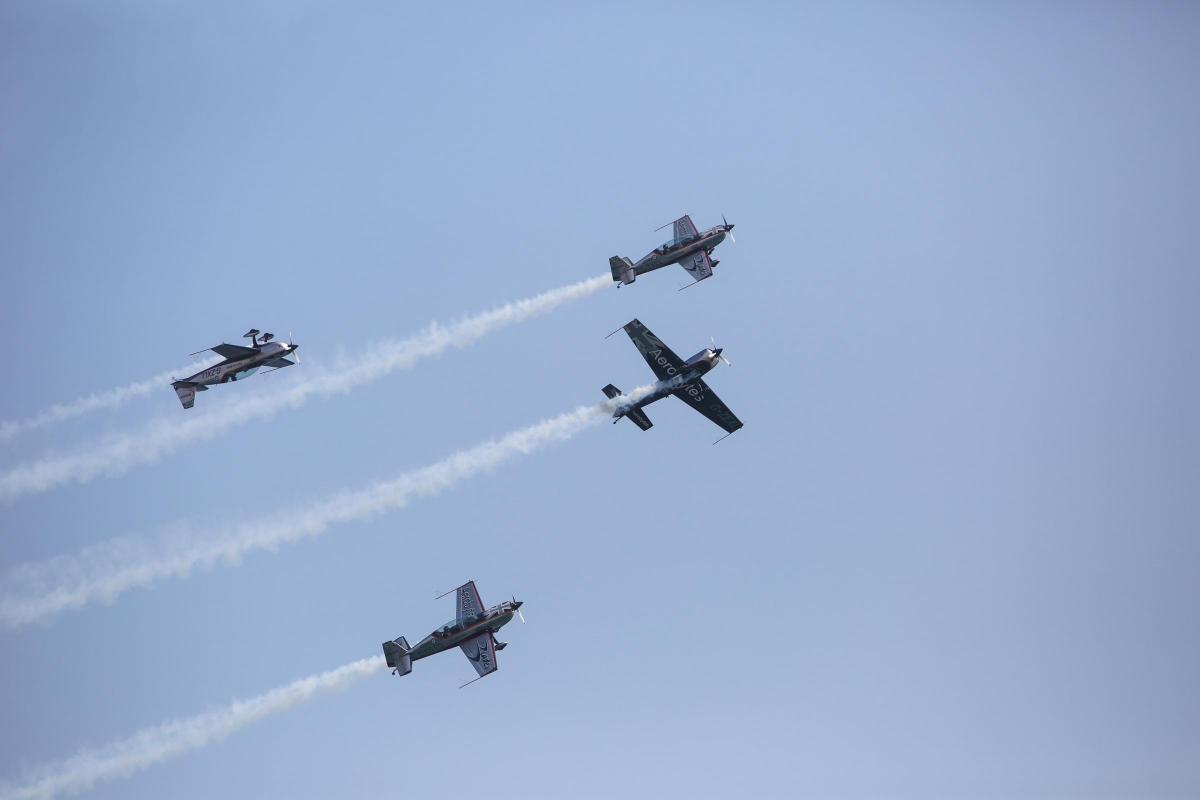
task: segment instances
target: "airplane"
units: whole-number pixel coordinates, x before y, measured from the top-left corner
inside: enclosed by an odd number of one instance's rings
[[[723,219],[723,223],[702,233],[698,232],[689,215],[685,215],[673,222],[673,238],[634,263],[628,257],[616,256],[610,257],[610,267],[614,281],[618,282],[618,286],[634,283],[637,276],[677,262],[692,276],[694,282],[681,288],[687,288],[712,275],[719,261],[711,259],[711,253],[727,236],[735,242],[732,232],[734,226]]]
[[[414,647],[410,647],[405,637],[401,636],[382,645],[387,665],[393,669],[392,674],[403,676],[413,671],[411,662],[459,646],[479,675],[458,688],[464,687],[498,670],[496,652],[504,649],[508,643],[495,640],[494,634],[516,615],[524,622],[520,609],[524,602],[513,599],[488,608],[484,607],[474,581],[469,581],[456,589],[438,596],[439,598],[456,591],[456,618],[429,634]]]
[[[742,427],[742,423],[705,383],[703,377],[720,362],[731,365],[714,342],[712,347],[704,349],[685,361],[681,359],[643,324],[636,318],[618,330],[625,330],[658,379],[646,394],[627,398],[611,383],[601,390],[614,404],[614,424],[625,416],[645,432],[653,425],[642,409],[657,400],[673,395],[686,403],[727,432],[715,444]]]
[[[223,361],[182,380],[175,380],[172,384],[184,409],[193,408],[197,391],[205,391],[212,385],[235,381],[248,377],[263,367],[269,367],[271,371],[299,363],[298,346],[290,341],[286,344],[271,341],[275,336],[271,333],[261,333],[256,329],[251,329],[242,337],[251,339],[253,347],[222,343],[209,349],[223,357]],[[290,361],[284,356],[294,356],[295,361]],[[189,355],[197,355],[206,351],[202,350]]]

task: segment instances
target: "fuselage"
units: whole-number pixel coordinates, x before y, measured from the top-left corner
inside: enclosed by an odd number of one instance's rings
[[[729,226],[716,226],[693,237],[665,243],[634,263],[635,273],[639,275],[673,264],[699,250],[704,250],[711,253],[714,248],[723,242],[726,237]]]
[[[269,342],[259,346],[257,354],[241,359],[222,362],[199,372],[186,379],[187,382],[203,385],[213,385],[242,379],[253,374],[265,363],[288,355],[298,349],[298,345],[287,344],[279,342]]]
[[[716,366],[720,359],[720,351],[711,349],[707,349],[695,355],[684,364],[682,369],[678,369],[663,359],[662,368],[668,373],[668,377],[658,381],[645,393],[636,393],[625,402],[618,402],[614,407],[613,418],[619,418],[630,412],[644,407],[680,391],[689,392],[699,395],[701,390],[693,385]]]
[[[449,622],[427,636],[408,652],[412,660],[417,660],[458,646],[464,642],[486,632],[496,633],[512,619],[517,609],[511,601],[505,601],[480,613]]]

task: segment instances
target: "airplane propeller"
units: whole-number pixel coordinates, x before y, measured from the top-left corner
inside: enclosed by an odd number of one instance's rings
[[[517,614],[523,624],[526,622],[520,609],[520,605],[523,605],[517,601],[514,594],[512,600]]]
[[[722,218],[724,225],[726,229],[726,233],[730,239],[731,243],[736,243],[736,239],[734,237],[732,233],[733,225],[729,224],[723,214]]]
[[[717,348],[715,341],[715,337],[709,337],[712,344],[712,352],[723,362],[728,366],[732,366],[732,363],[722,355],[723,348]]]
[[[298,352],[298,348],[294,345],[292,332],[289,330],[288,342],[290,353],[295,359],[297,365],[300,364],[300,357]]]

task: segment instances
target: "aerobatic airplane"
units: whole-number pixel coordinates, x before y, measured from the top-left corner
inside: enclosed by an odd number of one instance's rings
[[[726,431],[726,437],[742,427],[742,423],[705,383],[703,376],[713,369],[718,362],[731,363],[722,355],[723,349],[714,346],[704,349],[685,361],[681,359],[645,326],[636,318],[623,327],[658,379],[647,394],[625,399],[620,390],[610,383],[601,390],[614,404],[614,424],[622,417],[628,418],[644,431],[653,425],[642,409],[653,402],[672,395],[680,399]]]
[[[478,677],[461,686],[461,688],[497,670],[496,652],[505,648],[508,643],[496,641],[494,635],[516,615],[524,622],[520,609],[524,602],[513,599],[488,608],[484,607],[473,580],[456,588],[456,618],[429,634],[414,647],[410,647],[405,637],[401,636],[382,645],[387,665],[393,669],[393,673],[402,676],[411,673],[413,661],[459,646],[477,671]]]
[[[272,341],[273,334],[252,329],[243,336],[252,340],[252,347],[223,343],[209,349],[223,357],[223,361],[182,380],[175,380],[172,384],[184,409],[193,408],[197,391],[206,391],[208,386],[242,379],[251,375],[263,367],[268,367],[270,371],[299,363],[298,346],[290,341],[286,344]],[[295,361],[288,360],[285,356],[295,357]],[[194,356],[206,351],[202,350],[190,355]]]
[[[622,285],[634,283],[637,276],[677,262],[693,277],[693,283],[681,288],[686,288],[712,275],[719,261],[711,259],[712,250],[728,236],[731,241],[735,241],[732,234],[733,225],[724,221],[720,224],[700,234],[687,214],[673,222],[673,238],[634,263],[628,257],[614,256],[610,258],[610,267],[614,281]]]

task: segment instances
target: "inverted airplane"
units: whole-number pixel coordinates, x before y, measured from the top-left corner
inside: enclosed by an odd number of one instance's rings
[[[252,329],[243,336],[252,340],[252,347],[223,343],[208,349],[222,356],[224,360],[183,380],[177,380],[172,383],[184,409],[193,408],[197,391],[206,391],[209,386],[243,379],[253,374],[263,367],[268,367],[270,371],[294,365],[299,362],[298,345],[273,341],[273,334]],[[190,355],[194,356],[206,351],[202,350]],[[286,357],[295,357],[294,362]]]
[[[601,390],[610,400],[614,400],[614,424],[623,417],[628,418],[644,431],[653,425],[642,408],[667,396],[677,397],[726,431],[726,437],[744,425],[718,397],[702,378],[720,362],[731,363],[722,355],[723,349],[714,346],[704,349],[685,361],[681,359],[643,324],[636,318],[623,327],[658,379],[646,393],[626,398],[619,389],[610,383]]]
[[[732,234],[733,225],[724,220],[722,224],[700,233],[687,214],[673,222],[673,238],[634,263],[628,257],[614,256],[610,258],[610,267],[614,281],[622,285],[634,283],[637,276],[677,262],[694,279],[692,285],[711,276],[714,269],[720,262],[711,258],[712,251],[728,236],[731,241],[735,241]]]
[[[504,649],[508,643],[497,641],[494,635],[516,615],[525,621],[519,610],[524,602],[513,599],[488,608],[484,607],[473,580],[451,591],[456,592],[456,618],[429,634],[414,647],[410,647],[405,637],[401,636],[382,645],[387,665],[393,669],[393,674],[403,676],[412,672],[412,662],[456,647],[460,647],[479,675],[463,687],[498,670],[496,652]]]

